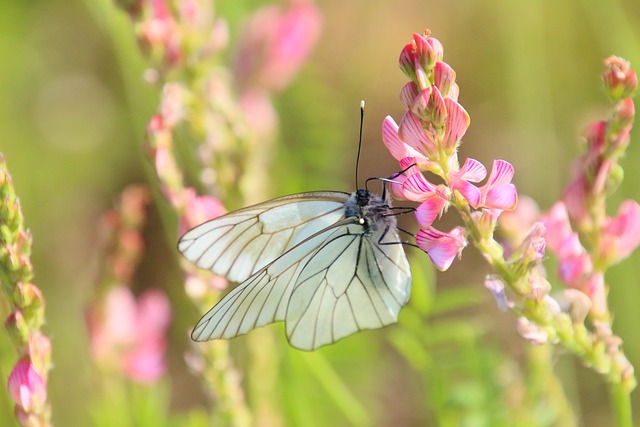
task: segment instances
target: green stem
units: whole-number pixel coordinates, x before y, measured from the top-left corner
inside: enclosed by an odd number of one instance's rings
[[[630,391],[628,387],[627,388],[623,382],[611,382],[610,387],[612,399],[613,410],[615,414],[617,427],[632,427],[632,408],[630,398]]]

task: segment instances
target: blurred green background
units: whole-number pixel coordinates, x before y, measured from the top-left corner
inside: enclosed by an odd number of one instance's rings
[[[281,120],[281,139],[273,163],[274,178],[269,197],[304,190],[353,190],[360,99],[368,101],[360,177],[388,176],[398,167],[381,144],[380,127],[384,116],[402,117],[398,94],[405,80],[396,63],[400,50],[413,33],[429,28],[445,47],[445,60],[456,70],[462,104],[472,117],[459,157],[474,157],[489,166],[494,158],[504,158],[515,166],[518,192],[533,196],[545,209],[558,198],[569,179],[569,164],[579,152],[581,129],[607,111],[600,85],[601,59],[616,53],[640,67],[640,2],[577,0],[419,1],[319,0],[325,24],[317,47],[294,83],[275,100]],[[96,226],[100,213],[112,207],[121,190],[129,183],[151,180],[141,147],[144,126],[156,107],[158,95],[142,81],[145,60],[139,53],[128,17],[105,0],[43,0],[32,2],[4,2],[0,18],[0,151],[5,154],[33,236],[35,277],[47,300],[47,332],[53,339],[55,368],[49,382],[56,426],[82,426],[91,423],[87,409],[93,388],[83,311],[91,294],[98,266]],[[506,389],[495,378],[518,376],[515,371],[527,373],[526,345],[515,333],[515,318],[498,312],[481,284],[487,268],[470,248],[448,273],[432,275],[425,254],[412,253],[412,263],[423,277],[418,300],[401,321],[404,328],[362,333],[317,353],[307,354],[288,349],[280,327],[270,327],[276,335],[280,393],[273,403],[286,425],[363,425],[396,426],[441,425],[510,425],[509,413],[491,424],[482,415]],[[183,361],[187,330],[200,318],[185,297],[176,260],[175,241],[166,241],[158,211],[167,208],[161,201],[153,209],[145,234],[148,248],[135,284],[140,288],[161,286],[175,303],[170,349],[171,409],[178,412],[201,406],[207,401]],[[616,331],[624,340],[627,354],[636,367],[640,366],[640,287],[638,283],[640,254],[636,253],[607,276]],[[609,399],[601,379],[560,352],[542,363],[556,367],[582,426],[610,425]],[[613,210],[624,198],[640,198],[640,139],[635,131],[625,160],[625,182],[612,199]],[[265,1],[222,1],[215,5],[218,13],[229,21],[233,43],[243,16]],[[0,339],[3,384],[14,355],[3,335]],[[471,414],[463,423],[438,415],[436,408],[447,406]],[[415,350],[406,335],[424,334],[428,342]],[[0,415],[12,412],[8,403],[3,400]],[[413,317],[425,315],[430,322],[415,323]],[[640,413],[638,392],[634,393],[635,412]],[[538,418],[529,425],[546,425]]]

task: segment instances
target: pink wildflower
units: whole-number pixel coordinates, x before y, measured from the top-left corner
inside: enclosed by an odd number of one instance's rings
[[[200,196],[196,195],[195,189],[190,187],[185,189],[181,196],[184,208],[184,214],[180,217],[179,234],[183,234],[190,229],[197,225],[222,215],[227,211],[219,200],[211,196],[204,195]]]
[[[427,229],[420,229],[416,236],[416,242],[419,247],[427,252],[432,262],[439,270],[444,271],[449,268],[456,256],[458,256],[467,244],[465,236],[464,229],[459,226],[447,233],[443,232],[431,227]]]
[[[637,247],[640,243],[640,206],[635,200],[627,200],[621,204],[617,217],[609,218],[603,228],[603,235],[601,252],[609,262],[615,263],[629,256]]]
[[[479,206],[481,198],[481,190],[470,182],[481,182],[486,176],[486,169],[481,163],[476,160],[471,158],[467,158],[462,168],[457,171],[453,171],[449,173],[449,183],[451,190],[459,192],[473,208],[477,208]]]
[[[8,386],[9,394],[16,404],[27,413],[42,406],[46,402],[47,394],[45,383],[42,378],[37,372],[33,366],[28,360],[22,359],[16,364],[8,378]]]
[[[165,295],[156,290],[147,290],[136,300],[128,288],[120,286],[111,289],[100,311],[89,312],[88,321],[92,354],[97,363],[104,367],[121,369],[133,380],[143,383],[151,382],[163,375],[166,369],[164,354],[166,347],[165,331],[169,324],[171,313],[170,305]]]
[[[287,85],[309,54],[319,35],[321,24],[321,16],[317,7],[310,2],[304,1],[293,2],[286,11],[276,6],[268,6],[257,11],[248,23],[244,31],[236,61],[235,68],[242,85],[246,87],[256,85],[268,90],[279,90]]]
[[[517,192],[515,186],[511,183],[514,173],[514,169],[511,164],[503,160],[494,160],[492,170],[487,182],[484,186],[480,188],[481,196],[481,206],[494,209],[507,210],[511,210],[515,208],[517,204]]]

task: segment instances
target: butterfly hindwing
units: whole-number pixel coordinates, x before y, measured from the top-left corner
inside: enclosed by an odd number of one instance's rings
[[[408,301],[411,285],[411,272],[402,247],[396,244],[378,245],[383,229],[370,236],[363,234],[361,225],[353,224],[334,230],[322,246],[310,257],[292,289],[285,321],[287,335],[291,344],[300,349],[311,350],[336,341],[361,330],[379,328],[396,322],[400,310]],[[399,241],[396,231],[389,231],[387,237]]]
[[[233,281],[241,282],[308,237],[344,218],[344,206],[350,194],[340,192],[311,192],[282,197],[232,212],[202,224],[187,232],[179,241],[178,248],[186,258],[201,268],[210,270]]]

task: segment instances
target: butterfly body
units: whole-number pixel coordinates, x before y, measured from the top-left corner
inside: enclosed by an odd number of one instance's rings
[[[387,199],[362,189],[351,194],[333,191],[304,193],[279,198],[232,212],[203,224],[186,233],[180,240],[178,247],[185,257],[198,265],[240,283],[232,290],[199,321],[191,336],[198,341],[234,337],[248,332],[252,329],[277,321],[285,321],[287,337],[295,348],[310,350],[331,343],[360,330],[378,328],[396,322],[398,314],[409,298],[411,283],[411,272],[396,230],[396,221]]]

